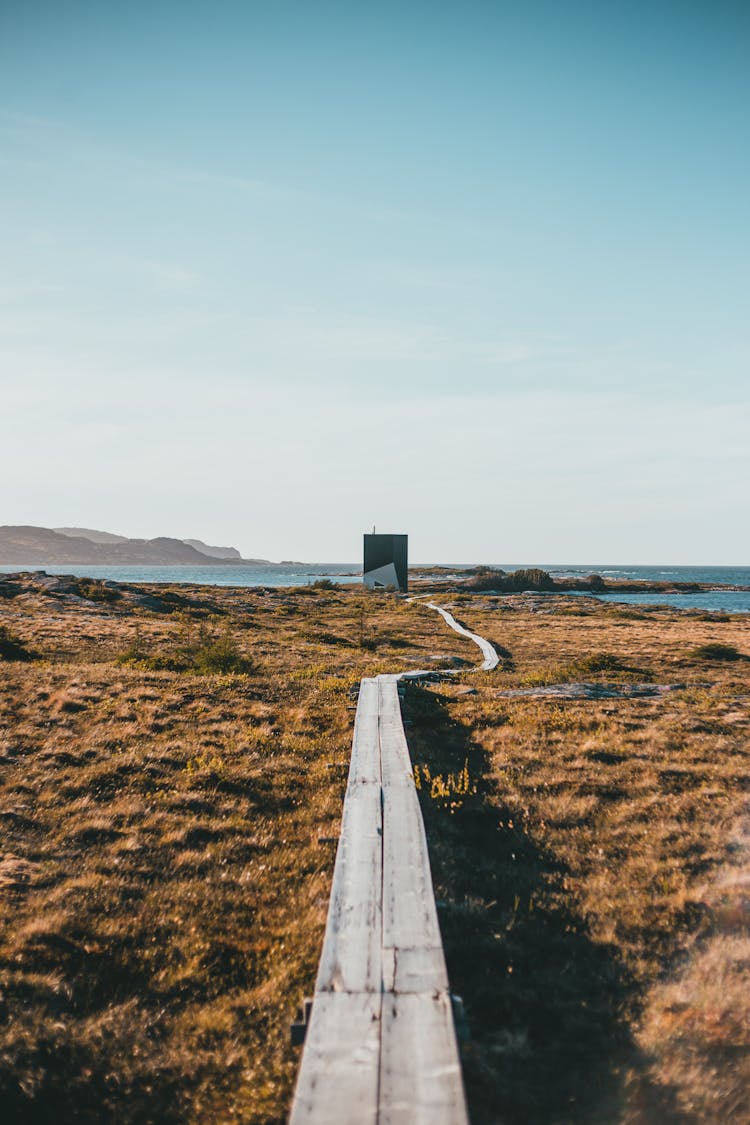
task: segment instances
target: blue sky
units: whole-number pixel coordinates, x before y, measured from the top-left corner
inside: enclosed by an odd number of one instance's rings
[[[750,6],[743,3],[326,3],[52,3],[6,0],[0,5],[0,467],[2,523],[81,524],[133,535],[192,535],[274,558],[356,559],[362,529],[409,530],[412,558],[457,561],[747,563],[750,555],[749,225]]]

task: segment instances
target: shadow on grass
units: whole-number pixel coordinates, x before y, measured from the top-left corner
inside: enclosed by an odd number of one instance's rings
[[[647,1065],[632,1041],[624,1015],[638,998],[614,947],[592,941],[585,920],[564,904],[565,868],[530,838],[491,780],[487,756],[452,719],[439,694],[411,685],[404,704],[404,715],[412,722],[407,735],[419,785],[451,988],[464,999],[471,1035],[461,1051],[472,1123],[530,1124],[615,1122],[688,1124],[695,1119],[678,1110],[673,1092],[654,1087],[647,1078]],[[628,1110],[624,1111],[626,1074],[628,1081]]]
[[[81,1043],[75,1033],[62,1035],[59,1026],[52,1030],[42,1029],[35,1039],[14,1050],[13,1060],[14,1066],[32,1076],[23,1090],[7,1070],[0,1074],[0,1114],[5,1125],[60,1125],[64,1122],[97,1125],[105,1121],[126,1125],[178,1125],[186,1120],[186,1107],[183,1100],[187,1083],[183,1074],[166,1066],[158,1070],[158,1050],[152,1043],[132,1042],[128,1045],[132,1053],[157,1057],[157,1065],[141,1074],[136,1067],[125,1076],[118,1050],[105,1035],[99,1044]]]

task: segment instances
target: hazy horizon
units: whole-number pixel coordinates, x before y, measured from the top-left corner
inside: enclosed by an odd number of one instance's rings
[[[547,559],[641,559],[640,565],[739,565],[750,558],[746,492],[750,471],[750,272],[748,107],[750,7],[742,4],[609,3],[345,5],[338,3],[101,5],[44,1],[0,9],[0,234],[1,523],[100,528],[131,537],[194,537],[268,559],[349,559],[369,527],[409,533],[412,558]]]
[[[409,567],[432,566],[466,567],[487,566],[510,568],[536,567],[562,569],[569,567],[575,569],[586,567],[596,568],[633,569],[663,567],[667,569],[705,569],[750,570],[750,563],[735,562],[721,563],[692,562],[687,563],[661,559],[651,562],[611,559],[592,562],[588,559],[553,561],[546,559],[530,559],[511,561],[494,559],[419,558],[409,556]],[[246,552],[233,541],[211,543],[199,536],[173,533],[167,537],[184,542],[200,540],[207,546],[218,547],[238,547],[243,561],[257,559],[277,565],[286,563],[322,566],[344,566],[361,569],[362,560],[354,555],[338,558],[317,558],[295,554],[282,558],[274,558],[262,552]],[[107,528],[87,528],[91,532],[105,532],[118,536],[123,533]],[[125,537],[143,541],[150,537],[136,535]],[[105,567],[118,566],[126,568],[128,564],[100,564]],[[156,568],[173,566],[177,564],[152,564]],[[222,565],[219,560],[209,561],[205,565]],[[136,567],[148,569],[150,564],[131,564]],[[69,525],[67,529],[81,531],[85,529]],[[97,564],[58,564],[68,566]],[[0,564],[1,568],[18,564]],[[58,530],[63,525],[46,530]],[[361,535],[358,540],[361,554]],[[188,570],[192,564],[185,564]],[[231,566],[231,560],[226,564]]]

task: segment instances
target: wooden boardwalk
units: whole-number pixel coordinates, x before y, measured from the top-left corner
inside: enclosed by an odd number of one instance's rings
[[[401,718],[396,675],[362,680],[356,717],[350,769],[324,943],[290,1122],[345,1123],[385,1122],[464,1123],[467,1119],[447,976],[432,887],[426,839]]]
[[[401,717],[397,675],[385,675],[361,681],[355,724],[350,768],[324,942],[289,1125],[465,1125],[468,1121],[448,980],[432,885],[427,844]],[[489,643],[466,630],[439,607],[432,605],[453,628],[477,642],[485,658],[483,668],[494,667],[498,659]],[[409,678],[429,673],[406,673]]]
[[[491,642],[460,625],[450,612],[432,602],[424,602],[425,606],[440,614],[448,625],[456,632],[472,641],[482,650],[483,660],[479,670],[486,671],[492,671],[499,665],[499,657]],[[461,669],[444,669],[439,672],[426,670],[416,670],[402,673],[399,678],[409,680],[440,677],[460,674]],[[411,598],[410,601],[415,601],[419,598]]]

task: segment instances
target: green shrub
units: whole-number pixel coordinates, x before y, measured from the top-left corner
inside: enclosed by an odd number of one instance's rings
[[[529,589],[538,590],[552,590],[556,587],[554,581],[548,572],[538,568],[522,569],[511,573],[505,578],[506,587],[519,590]]]
[[[250,674],[257,670],[254,660],[242,654],[231,632],[227,627],[218,637],[205,636],[193,649],[187,651],[193,662],[190,669],[202,674],[231,673]]]
[[[498,569],[486,568],[477,573],[465,582],[465,587],[476,591],[491,590],[496,590],[504,592],[518,592],[526,590],[552,590],[556,587],[554,581],[548,572],[537,568],[520,569],[514,572],[508,573]]]
[[[73,580],[73,592],[88,600],[96,602],[111,603],[122,598],[120,590],[110,583],[100,580],[83,578]]]
[[[653,682],[653,674],[650,670],[629,665],[613,654],[605,652],[598,652],[547,668],[523,677],[523,682],[528,686],[534,686],[574,682],[584,680],[589,677],[603,673],[621,680],[647,682]]]
[[[188,622],[184,642],[170,651],[160,652],[146,652],[139,636],[130,647],[118,657],[118,662],[156,671],[169,671],[207,675],[231,673],[248,675],[257,672],[257,664],[254,659],[242,653],[228,624],[220,634],[213,633],[202,623],[195,637],[191,626]]]
[[[503,580],[505,573],[503,570],[486,567],[487,568],[475,568],[470,578],[465,581],[464,586],[470,589],[479,591],[488,590],[499,590],[503,588]]]

